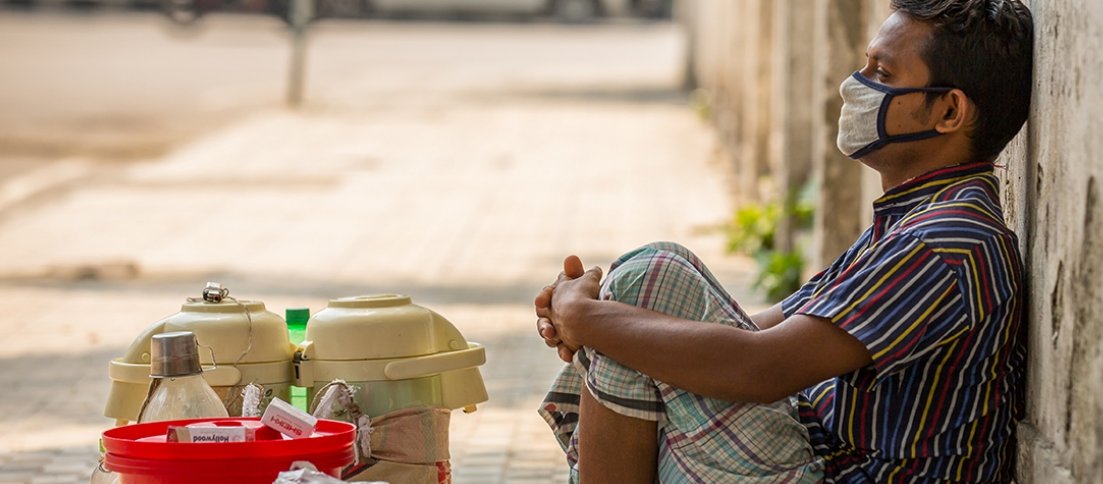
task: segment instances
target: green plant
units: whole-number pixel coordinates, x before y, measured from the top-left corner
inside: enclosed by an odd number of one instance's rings
[[[752,256],[757,261],[757,272],[753,286],[766,292],[768,298],[773,301],[779,300],[800,288],[804,260],[798,251],[789,252],[778,250],[776,243],[777,230],[783,211],[782,207],[776,203],[761,204],[748,204],[737,210],[727,228],[728,250]],[[809,197],[802,194],[788,204],[788,215],[796,227],[808,227],[812,223],[813,207]]]
[[[776,232],[780,210],[777,204],[760,205],[756,204],[748,204],[737,210],[728,228],[728,251],[737,252],[752,256],[756,256],[764,250],[771,250],[775,247],[774,239]]]
[[[802,282],[802,273],[804,265],[803,257],[798,252],[767,251],[757,258],[759,272],[754,282],[754,287],[765,291],[770,301],[779,301],[799,289]]]
[[[801,228],[810,228],[813,222],[815,201],[816,194],[815,185],[811,183],[807,183],[797,192],[790,203],[790,213],[793,218],[794,226]]]

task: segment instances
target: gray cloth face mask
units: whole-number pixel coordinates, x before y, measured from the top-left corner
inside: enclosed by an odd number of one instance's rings
[[[855,72],[842,83],[840,90],[844,103],[839,120],[837,146],[842,153],[853,159],[859,159],[889,144],[923,140],[942,135],[935,129],[920,132],[889,136],[886,129],[886,120],[889,107],[896,96],[919,92],[928,93],[946,93],[955,88],[945,87],[894,88],[876,82],[864,76],[859,72]]]

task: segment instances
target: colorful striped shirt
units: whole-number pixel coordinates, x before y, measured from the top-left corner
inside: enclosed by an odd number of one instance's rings
[[[999,183],[989,162],[943,168],[891,189],[875,202],[874,223],[845,254],[782,303],[785,315],[802,314],[826,318],[865,344],[873,359],[872,365],[808,388],[801,394],[800,417],[809,430],[814,450],[826,460],[826,482],[1008,482],[1012,476],[1015,441],[1013,427],[1022,414],[1022,387],[1025,362],[1025,329],[1022,324],[1023,274],[1016,235],[1005,226],[999,201]]]

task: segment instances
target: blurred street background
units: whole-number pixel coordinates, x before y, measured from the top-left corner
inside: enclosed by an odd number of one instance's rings
[[[563,255],[577,252],[588,265],[607,265],[616,255],[652,240],[677,240],[698,251],[749,310],[760,306],[763,298],[750,290],[749,261],[726,254],[722,227],[732,211],[730,171],[719,159],[716,135],[682,89],[686,42],[660,2],[594,8],[590,2],[537,3],[528,10],[389,10],[386,2],[334,2],[307,30],[303,101],[296,109],[286,105],[292,35],[273,4],[184,4],[174,24],[154,6],[38,3],[6,4],[0,14],[0,288],[7,302],[0,319],[5,341],[0,374],[0,482],[85,482],[98,456],[96,438],[113,423],[101,416],[108,386],[107,365],[146,326],[172,313],[208,281],[220,281],[237,297],[260,300],[279,315],[288,307],[323,308],[330,297],[400,292],[447,317],[470,340],[486,345],[488,361],[482,370],[491,399],[472,414],[455,413],[450,436],[456,483],[563,482],[564,458],[535,409],[561,363],[534,334],[531,297],[558,273]],[[189,25],[199,5],[216,9]]]

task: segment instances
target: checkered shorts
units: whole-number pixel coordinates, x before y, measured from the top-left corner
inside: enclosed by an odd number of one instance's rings
[[[823,464],[813,453],[805,427],[798,421],[795,397],[768,404],[734,403],[699,396],[650,378],[584,347],[557,377],[539,412],[548,423],[567,455],[572,481],[577,483],[579,396],[584,383],[596,399],[611,410],[626,416],[657,422],[659,439],[658,476],[662,483],[705,482],[773,483],[778,482],[821,482]],[[600,297],[646,308],[687,320],[725,324],[748,330],[758,330],[749,318],[689,249],[670,243],[654,243],[626,254],[614,263],[602,287]]]

